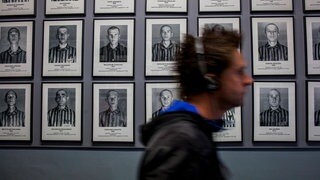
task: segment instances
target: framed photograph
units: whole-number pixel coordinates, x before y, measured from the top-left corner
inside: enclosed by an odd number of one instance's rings
[[[293,11],[293,0],[257,0],[251,0],[251,11]]]
[[[2,0],[0,3],[0,16],[16,16],[35,15],[36,0]]]
[[[307,139],[309,141],[320,141],[320,81],[307,81],[307,100],[308,104],[307,113],[308,124]]]
[[[42,122],[41,141],[82,141],[82,83],[67,82],[69,83],[42,83]]]
[[[187,33],[187,18],[163,19],[151,19],[146,18],[146,55],[145,76],[174,76],[178,74],[175,72],[176,66],[176,56],[180,49],[180,44],[183,40],[184,35]]]
[[[97,14],[114,14],[131,13],[135,13],[135,1],[137,0],[107,0],[109,1],[103,0],[94,0],[94,13]]]
[[[93,85],[93,142],[134,142],[134,83],[95,83]]]
[[[307,71],[307,75],[319,75],[320,73],[319,71],[320,67],[320,17],[305,17],[305,23],[306,45]]]
[[[295,99],[296,95],[295,90],[295,82],[255,82],[253,86],[254,113],[253,120],[254,127],[253,130],[254,134],[253,139],[255,141],[271,141],[296,142],[296,104]]]
[[[146,3],[146,12],[149,13],[147,12],[168,13],[166,12],[175,13],[187,13],[188,4],[188,0],[175,0],[167,1],[151,0],[147,0]]]
[[[93,76],[118,76],[129,77],[133,76],[134,52],[134,37],[135,23],[134,19],[112,19],[108,20],[94,20],[94,26],[93,67]]]
[[[253,67],[253,75],[295,75],[295,65],[294,46],[293,17],[254,17],[251,19],[252,27],[252,49]]]
[[[158,83],[146,83],[145,85],[146,91],[146,99],[146,123],[150,122],[153,118],[157,117],[157,116],[165,111],[172,103],[175,99],[180,99],[179,90],[179,83],[160,83],[156,82]]]
[[[226,111],[223,115],[222,119],[223,121],[223,126],[222,124],[223,130],[218,132],[213,133],[213,138],[215,142],[241,142],[242,140],[242,130],[241,111],[241,107],[236,107]]]
[[[46,3],[45,10],[45,14],[48,15],[59,15],[61,14],[66,15],[71,14],[69,15],[81,14],[85,14],[85,0],[46,0],[45,5]]]
[[[49,21],[44,21],[43,50],[42,76],[55,77],[59,76],[64,77],[78,77],[82,76],[82,69],[83,59],[82,55],[83,49],[83,20],[66,20],[56,21],[53,20]]]
[[[304,6],[304,11],[319,11],[320,9],[320,1],[318,0],[304,0],[303,4]]]
[[[218,0],[199,0],[199,11],[200,13],[211,12],[240,12],[241,10],[241,0],[222,0],[224,1]]]
[[[31,141],[32,117],[32,84],[0,84],[0,93],[2,101],[0,103],[0,141]]]
[[[209,18],[198,18],[198,36],[201,36],[204,28],[210,28],[208,29],[216,28],[230,30],[236,31],[240,31],[240,19],[239,17],[233,18],[213,18],[207,17]]]
[[[0,77],[31,77],[33,74],[33,44],[34,36],[33,38],[34,32],[33,33],[34,25],[34,21],[13,21],[9,22],[0,22]]]

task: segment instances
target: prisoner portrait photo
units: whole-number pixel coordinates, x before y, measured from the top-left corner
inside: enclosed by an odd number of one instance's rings
[[[178,89],[176,88],[153,88],[152,91],[152,118],[154,118],[158,116],[162,113],[172,104],[173,100],[178,99]]]
[[[312,43],[313,43],[312,45],[313,49],[312,54],[313,52],[313,60],[320,60],[320,22],[313,22],[312,25]]]
[[[314,87],[314,126],[320,126],[320,87],[316,87],[315,89]]]
[[[205,23],[205,28],[213,29],[218,30],[222,30],[220,31],[225,30],[229,30],[227,31],[233,30],[233,23],[207,23],[206,25]]]

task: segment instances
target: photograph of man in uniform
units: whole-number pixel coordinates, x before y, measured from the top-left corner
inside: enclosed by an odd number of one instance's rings
[[[99,127],[126,127],[127,125],[127,119],[125,114],[121,108],[120,110],[120,105],[119,101],[121,100],[119,96],[119,92],[116,90],[110,90],[106,93],[106,97],[105,100],[107,103],[107,109],[99,113]]]
[[[173,95],[172,91],[168,89],[164,89],[156,96],[160,96],[158,98],[161,105],[161,107],[152,113],[152,118],[154,118],[158,116],[168,108],[171,104],[174,98]]]
[[[57,127],[68,126],[75,127],[75,111],[68,106],[69,100],[70,102],[68,91],[71,91],[71,89],[57,89],[59,90],[55,91],[55,96],[54,100],[56,104],[56,106],[48,111],[48,126],[51,127]],[[50,104],[47,106],[50,107]]]
[[[269,23],[263,27],[262,23],[258,23],[259,25],[259,32],[261,32],[259,36],[259,42],[262,42],[258,49],[259,53],[259,61],[288,61],[288,50],[287,46],[284,45],[279,42],[280,32],[280,30],[277,24],[273,23]],[[286,37],[283,41],[283,42],[287,42]],[[286,29],[283,29],[282,32],[286,32]],[[267,42],[264,42],[266,38]],[[260,37],[263,36],[265,37]]]
[[[160,42],[153,43],[152,50],[152,61],[175,61],[177,53],[180,51],[179,42],[177,42],[173,40],[174,36],[174,31],[173,27],[175,27],[178,25],[171,25],[165,24],[160,27]],[[177,31],[178,37],[175,38],[178,39],[179,39],[179,30],[175,29],[176,33]],[[154,26],[156,25],[153,25],[153,29],[155,29]]]
[[[313,45],[313,60],[320,60],[320,23],[312,23],[312,31],[313,37],[312,35]]]
[[[233,108],[228,110],[223,114],[222,121],[223,119],[222,123],[223,121],[222,127],[226,128],[230,128],[235,127],[235,108]]]
[[[70,44],[69,40],[71,35],[70,32],[70,27],[64,26],[59,26],[54,32],[55,28],[56,27],[51,27],[50,29],[50,33],[55,33],[55,36],[56,40],[49,39],[52,41],[52,42],[57,40],[58,41],[58,45],[54,43],[54,47],[50,48],[49,51],[49,63],[76,63],[77,61],[76,50],[77,52],[76,48],[71,45]]]
[[[320,88],[315,88],[314,91],[314,110],[315,108],[314,115],[314,126],[320,126]]]
[[[14,63],[26,63],[26,51],[21,48],[19,44],[21,37],[20,31],[19,29],[15,27],[12,27],[8,30],[7,35],[7,39],[9,44],[9,48],[4,51],[0,53],[0,63],[2,64],[9,63],[7,64]],[[1,46],[3,46],[2,43]]]
[[[288,105],[288,102],[280,102],[282,101],[282,97],[281,96],[285,96],[285,92],[281,95],[280,93],[280,89],[272,89],[267,92],[265,92],[266,90],[262,91],[266,93],[261,93],[261,96],[268,96],[265,98],[260,97],[261,102],[260,107],[261,111],[260,116],[260,126],[280,126],[285,127],[289,126],[289,115],[288,110],[281,106],[280,103]],[[268,107],[266,110],[262,109],[262,104],[267,103],[263,101],[263,99],[267,100],[268,105],[263,107]],[[286,93],[286,96],[288,96],[288,93]],[[260,93],[262,90],[261,88]]]
[[[4,100],[5,104],[7,107],[7,109],[0,114],[0,126],[3,127],[25,127],[25,113],[22,111],[18,109],[16,105],[18,96],[15,90],[8,90],[5,95]]]
[[[115,26],[110,26],[106,31],[102,30],[101,31],[107,38],[108,41],[107,45],[101,47],[100,50],[100,62],[127,62],[127,47],[123,44],[120,43],[121,32],[119,27]],[[103,42],[102,39],[101,42]]]

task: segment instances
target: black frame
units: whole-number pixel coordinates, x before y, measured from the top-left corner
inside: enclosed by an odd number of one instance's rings
[[[81,82],[42,82],[41,85],[41,118],[40,134],[42,143],[43,142],[73,142],[82,143],[83,139],[83,120],[84,122],[83,113],[83,89],[83,83]],[[80,126],[82,127],[79,127],[80,135],[79,133],[80,139],[81,140],[70,140],[48,139],[44,139],[43,136],[43,124],[46,120],[43,119],[44,113],[48,113],[46,112],[44,112],[44,106],[43,108],[44,98],[44,86],[47,85],[53,85],[51,84],[62,85],[74,85],[75,91],[76,91],[75,96],[75,100],[77,97],[77,95],[80,96],[80,106],[81,110],[80,110],[79,114],[76,113],[76,108],[74,109],[76,117],[77,115],[81,115],[80,120]],[[80,84],[80,88],[81,92],[80,95],[77,93],[77,89],[78,90],[76,86],[79,86]],[[79,103],[75,103],[75,108],[76,106]],[[61,131],[65,127],[61,127]],[[55,88],[60,88],[58,87],[52,87]],[[49,98],[50,97],[47,97],[47,101]],[[52,127],[55,128],[60,128],[58,127]],[[45,109],[48,110],[49,110],[49,108]],[[48,101],[45,102],[48,103]]]
[[[185,2],[186,7],[184,8],[187,10],[183,11],[177,11],[177,8],[171,9],[169,7],[169,9],[165,11],[155,10],[150,11],[152,10],[147,11],[149,10],[147,10],[148,6],[148,2],[149,2],[151,1],[147,0],[145,4],[145,12],[148,13],[159,13],[157,14],[163,13],[167,13],[165,14],[169,13],[176,14],[183,13],[187,13],[188,11],[188,0],[184,0]],[[169,1],[168,3],[170,3]]]
[[[285,9],[281,9],[277,10],[271,9],[257,10],[253,10],[252,4],[253,3],[251,2],[255,0],[251,0],[250,1],[250,11],[253,12],[293,12],[294,8],[294,0],[288,0],[291,1],[292,9],[287,10]],[[275,7],[279,5],[273,5]]]
[[[48,16],[63,15],[85,15],[86,11],[86,0],[79,0],[82,1],[83,1],[83,12],[80,12],[70,13],[70,10],[66,8],[65,11],[66,12],[56,12],[48,13],[47,4],[49,0],[45,0],[45,15]],[[68,7],[70,6],[65,6]],[[80,3],[82,2],[78,2]]]

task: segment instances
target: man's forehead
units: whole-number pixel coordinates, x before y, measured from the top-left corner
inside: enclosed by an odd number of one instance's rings
[[[269,24],[268,26],[267,24],[266,30],[269,31],[273,30],[277,31],[278,30],[277,26],[273,24]]]
[[[14,95],[15,97],[15,93],[13,91],[9,91],[7,94],[7,96],[11,95],[10,96]]]
[[[271,90],[269,93],[270,96],[279,96],[279,92],[276,90]]]
[[[163,26],[165,27],[162,27],[162,31],[171,31],[171,27],[167,26]]]
[[[67,93],[63,90],[60,90],[55,94],[60,95],[65,95]]]
[[[68,31],[68,29],[64,27],[60,28],[57,30],[61,33],[64,33]]]

